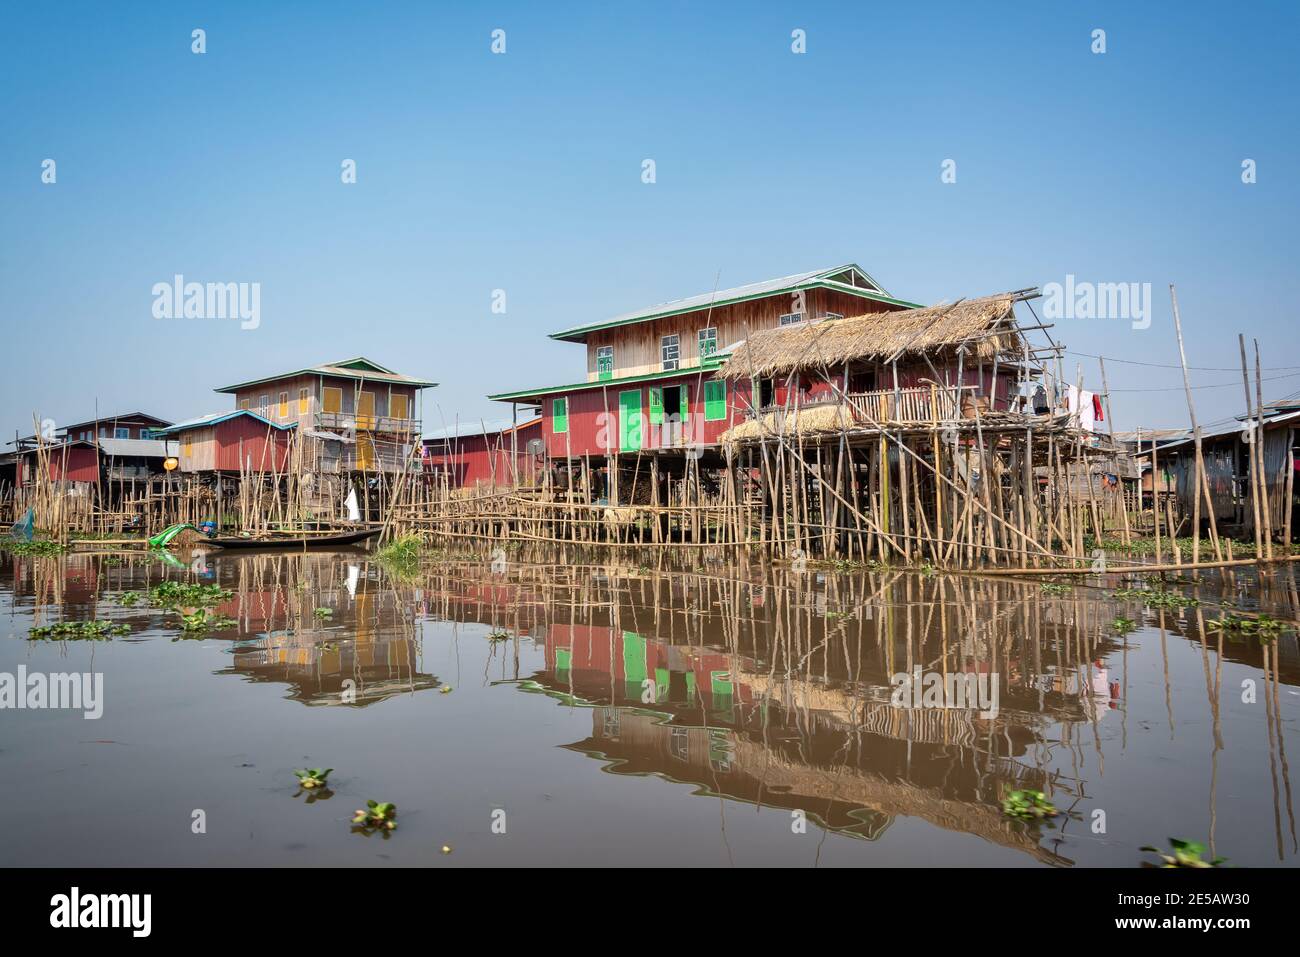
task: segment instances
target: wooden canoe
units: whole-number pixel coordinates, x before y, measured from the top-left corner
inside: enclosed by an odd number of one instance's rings
[[[206,539],[201,543],[224,549],[293,549],[335,547],[359,544],[379,534],[383,529],[377,527],[360,530],[334,533],[319,533],[296,535],[289,533],[281,533],[262,538],[227,537]]]

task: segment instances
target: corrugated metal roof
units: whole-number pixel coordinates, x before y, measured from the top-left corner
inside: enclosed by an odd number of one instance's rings
[[[102,437],[97,440],[101,450],[108,455],[118,457],[142,457],[163,458],[179,455],[179,442],[149,439],[127,439]]]
[[[1212,429],[1202,429],[1201,437],[1203,442],[1228,436],[1235,435],[1239,436],[1248,430],[1244,423],[1235,422]],[[1293,412],[1270,416],[1266,415],[1263,422],[1266,431],[1275,426],[1300,419],[1300,410]],[[1187,439],[1164,446],[1166,450],[1172,450],[1181,446],[1194,444],[1194,437],[1189,431]]]
[[[277,424],[250,410],[239,409],[220,412],[210,413],[177,423],[167,428],[154,430],[154,435],[166,434],[213,425],[231,418],[242,415],[249,416],[256,420],[279,430],[287,430],[295,427],[297,423],[290,423],[285,425]]]
[[[476,420],[459,422],[445,428],[425,432],[423,436],[424,441],[438,441],[455,438],[496,434],[510,431],[515,425],[508,418],[482,421]],[[518,428],[522,429],[540,423],[540,417],[518,423]]]
[[[619,315],[604,321],[574,327],[552,334],[551,339],[581,341],[588,333],[606,328],[635,323],[714,306],[718,307],[788,291],[823,286],[870,299],[913,307],[917,304],[894,299],[859,266],[851,263],[829,268],[805,272],[669,301]],[[830,278],[853,270],[869,284],[869,288],[836,281]]]

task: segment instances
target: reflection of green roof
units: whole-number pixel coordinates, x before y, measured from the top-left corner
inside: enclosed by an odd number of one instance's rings
[[[657,372],[611,379],[586,381],[572,384],[523,390],[513,392],[488,395],[489,399],[503,401],[520,400],[579,390],[606,387],[615,387],[649,381],[700,374],[712,377],[712,373],[718,368],[718,356],[714,356],[705,364],[697,367]]]
[[[552,334],[551,338],[564,341],[582,342],[590,332],[697,311],[713,307],[722,307],[738,303],[806,289],[825,288],[876,301],[914,308],[918,305],[891,297],[878,283],[856,264],[848,264],[807,272],[671,301],[617,316],[605,321],[574,327]]]

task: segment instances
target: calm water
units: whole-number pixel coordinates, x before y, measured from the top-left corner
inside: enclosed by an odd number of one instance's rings
[[[1224,599],[1293,621],[1299,602],[1290,570],[1259,580],[1238,575],[1179,587],[1202,598],[1200,608],[1159,610],[1092,586],[1055,594],[1031,583],[887,572],[797,572],[703,561],[690,570],[515,556],[496,574],[487,560],[444,561],[400,577],[364,554],[212,555],[192,567],[147,556],[0,557],[0,672],[102,672],[105,713],[94,721],[73,710],[0,710],[0,865],[551,864],[1137,866],[1142,845],[1176,837],[1203,841],[1235,865],[1294,865],[1297,841],[1288,747],[1298,740],[1300,658],[1294,633],[1268,644],[1204,627]],[[891,705],[890,675],[914,669],[996,675],[999,713]],[[123,591],[144,592],[164,579],[218,584],[235,594],[220,609],[238,624],[200,639],[182,638],[177,613],[119,604]],[[1040,828],[1009,822],[999,807],[1007,789],[1040,788],[1068,816]],[[108,641],[27,641],[32,625],[97,618],[128,624],[131,633]],[[388,839],[351,832],[350,814],[368,798],[397,803],[399,827]],[[330,791],[310,800],[297,789],[293,768],[334,767]],[[192,832],[196,809],[206,818],[206,833]],[[1116,617],[1136,623],[1126,636]]]

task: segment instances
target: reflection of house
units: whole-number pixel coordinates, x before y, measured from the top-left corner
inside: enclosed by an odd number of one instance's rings
[[[426,433],[423,442],[424,469],[435,479],[445,478],[452,488],[503,487],[535,484],[541,470],[541,418],[515,425],[505,422],[471,423],[460,424]]]
[[[215,391],[234,395],[237,409],[250,411],[282,428],[297,427],[303,444],[305,468],[316,474],[402,470],[411,454],[413,442],[420,432],[419,392],[436,384],[396,372],[362,357],[290,371],[219,388]]]

